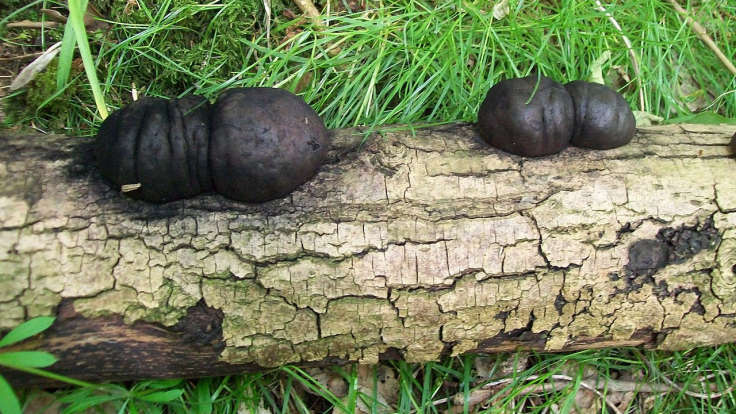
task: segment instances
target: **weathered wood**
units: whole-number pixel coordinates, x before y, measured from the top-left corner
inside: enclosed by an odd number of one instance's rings
[[[505,351],[522,347],[553,351],[628,345],[673,349],[734,341],[736,332],[736,163],[729,149],[733,126],[674,125],[639,129],[633,143],[613,151],[596,151],[571,148],[555,156],[533,159],[511,156],[483,145],[470,125],[456,124],[424,129],[388,128],[365,137],[359,130],[335,130],[331,160],[314,179],[286,198],[259,205],[244,205],[213,194],[158,206],[125,198],[101,181],[92,163],[89,139],[54,136],[0,137],[0,330],[6,330],[32,316],[59,314],[59,320],[46,335],[21,346],[46,348],[61,358],[53,370],[81,378],[100,379],[213,375],[282,364],[351,361],[372,362],[393,356],[420,362],[469,351]]]

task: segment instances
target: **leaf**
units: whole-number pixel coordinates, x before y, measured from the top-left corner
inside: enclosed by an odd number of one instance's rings
[[[604,84],[604,79],[603,75],[602,70],[603,65],[609,60],[611,56],[611,52],[608,50],[606,50],[593,62],[590,69],[590,73],[588,81],[600,84]]]
[[[568,391],[563,404],[560,408],[559,412],[564,413],[569,413],[573,412],[573,408],[577,394],[580,390],[580,376],[578,376],[573,386],[572,390]]]
[[[61,46],[61,51],[59,57],[57,69],[57,90],[63,89],[67,82],[70,76],[74,50],[76,45],[76,40],[72,26],[69,22],[66,23]]]
[[[636,126],[639,127],[650,126],[654,124],[658,123],[663,120],[663,118],[653,114],[647,112],[641,111],[633,111],[634,116],[636,121]]]
[[[9,91],[15,91],[25,86],[33,80],[38,73],[42,72],[59,52],[59,47],[61,46],[61,42],[57,42],[29,64],[21,71],[11,83],[9,87]]]
[[[10,352],[0,353],[0,364],[9,367],[23,367],[44,368],[53,365],[57,360],[53,355],[47,352],[39,351],[20,351],[16,352]]]
[[[212,382],[208,379],[199,380],[195,389],[196,399],[196,408],[195,412],[202,414],[208,414],[212,413],[213,409],[212,399],[212,395],[210,391],[210,384]]]
[[[63,412],[64,414],[68,414],[80,412],[85,412],[89,409],[96,406],[100,406],[106,403],[121,399],[120,396],[114,395],[89,395],[82,399],[74,402],[64,409]]]
[[[509,2],[508,0],[501,0],[494,5],[492,11],[493,18],[497,20],[501,20],[508,15],[510,11]]]
[[[0,341],[0,347],[7,346],[24,340],[48,329],[53,323],[55,319],[54,317],[37,317],[23,323],[12,330],[4,337]]]
[[[184,381],[181,379],[165,379],[161,380],[152,380],[145,383],[145,387],[152,389],[166,389],[174,387],[181,384]]]
[[[184,390],[182,389],[177,389],[173,390],[156,392],[150,394],[142,395],[137,396],[138,399],[145,401],[158,403],[165,402],[169,402],[174,400],[178,398],[183,394]]]
[[[10,385],[1,374],[0,377],[0,413],[5,414],[22,414],[20,403],[17,398]]]
[[[705,111],[700,113],[690,114],[668,119],[662,122],[666,124],[679,123],[708,124],[714,125],[721,124],[725,124],[736,125],[736,119],[724,117],[724,116],[712,111]]]

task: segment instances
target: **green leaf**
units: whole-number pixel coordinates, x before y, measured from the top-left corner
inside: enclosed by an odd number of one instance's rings
[[[581,377],[578,375],[574,384],[573,385],[572,389],[568,391],[564,401],[560,409],[559,413],[570,413],[574,406],[576,396],[580,387],[580,381]]]
[[[145,388],[156,389],[166,389],[174,387],[181,384],[184,381],[181,379],[164,379],[162,380],[154,380],[148,381],[141,383]]]
[[[20,351],[16,352],[10,352],[0,353],[0,365],[11,367],[27,367],[40,368],[47,367],[54,364],[57,360],[52,354],[42,351]]]
[[[144,401],[160,403],[163,402],[169,402],[178,398],[183,394],[184,390],[182,389],[177,389],[173,390],[156,392],[150,394],[142,395],[137,396],[137,398]]]
[[[83,18],[87,5],[87,0],[68,0],[69,15],[68,24],[71,24],[75,35],[82,59],[84,68],[90,85],[92,89],[93,95],[99,114],[103,120],[107,118],[108,114],[104,98],[96,72],[96,68],[89,45]]]
[[[593,62],[590,69],[590,73],[588,81],[600,84],[604,84],[603,71],[602,69],[604,64],[611,58],[611,54],[610,50],[606,50]]]
[[[18,400],[9,383],[0,374],[0,413],[5,414],[20,414],[22,413],[20,404]]]
[[[715,112],[709,111],[705,111],[703,112],[686,115],[668,119],[663,122],[668,124],[677,123],[709,124],[725,124],[736,125],[736,119],[725,117]]]
[[[76,40],[73,28],[71,24],[67,22],[64,33],[58,61],[57,72],[57,91],[61,91],[65,87],[70,75],[73,59],[73,55],[76,44]]]
[[[196,412],[200,414],[208,414],[212,413],[213,409],[212,398],[212,394],[210,390],[211,380],[209,379],[202,379],[197,382],[195,390],[196,406],[194,407]]]
[[[65,414],[69,414],[73,413],[86,411],[92,407],[99,406],[108,402],[114,401],[120,399],[120,397],[115,395],[89,395],[84,398],[73,403],[64,409],[63,412]]]
[[[48,329],[53,323],[55,319],[54,317],[37,317],[23,323],[12,330],[0,340],[0,347],[7,346],[24,340]]]

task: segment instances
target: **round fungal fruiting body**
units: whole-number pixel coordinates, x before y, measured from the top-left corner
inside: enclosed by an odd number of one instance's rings
[[[157,98],[143,98],[111,114],[102,124],[96,139],[96,155],[101,174],[118,189],[128,186],[135,189],[125,192],[129,197],[154,202],[165,202],[189,197],[212,190],[207,164],[207,151],[209,139],[209,104],[205,99],[189,95],[180,99],[168,100]]]
[[[328,146],[328,133],[317,113],[299,97],[281,89],[263,88],[235,88],[227,91],[220,96],[212,108],[211,124],[210,166],[215,190],[226,197],[246,202],[260,202],[284,196],[309,179],[316,173],[326,157]]]
[[[223,93],[212,107],[204,98],[191,96],[169,101],[158,98],[143,98],[111,114],[102,124],[96,140],[96,154],[101,175],[132,198],[160,203],[186,198],[214,190],[231,199],[250,202],[260,202],[284,196],[313,176],[324,161],[328,147],[328,133],[317,113],[297,96],[283,90],[267,88],[238,88]]]
[[[568,146],[573,132],[574,109],[571,97],[562,85],[546,77],[532,76],[505,80],[493,86],[489,91],[479,110],[478,123],[480,134],[487,143],[502,150],[518,155],[535,157],[557,153]]]
[[[635,119],[629,105],[619,93],[604,85],[582,81],[574,81],[564,85],[574,102],[575,114],[574,130],[571,141],[572,146],[595,149],[612,149],[629,143],[633,137],[635,130]]]

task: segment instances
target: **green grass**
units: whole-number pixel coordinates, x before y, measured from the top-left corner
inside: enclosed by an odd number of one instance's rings
[[[562,82],[588,78],[593,62],[608,50],[612,56],[602,67],[608,83],[620,90],[635,110],[644,110],[667,118],[689,114],[694,109],[707,107],[727,117],[736,117],[736,77],[731,75],[666,2],[651,0],[632,4],[607,6],[633,44],[641,66],[641,87],[645,104],[640,108],[638,82],[621,36],[592,2],[512,1],[510,14],[498,22],[490,18],[490,3],[484,0],[423,2],[410,0],[371,2],[369,11],[334,14],[324,19],[329,26],[321,31],[298,20],[288,20],[280,14],[285,4],[274,1],[269,37],[265,36],[264,15],[260,2],[237,0],[203,4],[187,0],[166,0],[158,2],[139,1],[140,7],[125,15],[122,1],[105,10],[111,18],[111,29],[107,34],[93,33],[91,43],[104,96],[111,110],[130,103],[133,84],[142,94],[169,97],[192,93],[214,98],[224,88],[239,86],[275,86],[298,92],[318,111],[329,127],[472,120],[488,88],[501,79],[525,75],[535,70]],[[704,3],[696,12],[726,56],[736,56],[736,4],[725,0]],[[68,88],[78,92],[65,104],[66,130],[91,135],[99,122],[88,83],[81,72],[71,78]],[[29,113],[14,117],[16,123],[34,122],[37,126],[52,125],[55,114],[27,107]],[[48,35],[61,39],[62,29]],[[4,39],[12,38],[12,32],[5,32]]]
[[[488,88],[501,79],[526,75],[536,70],[562,82],[589,77],[594,61],[608,51],[612,57],[601,67],[607,83],[619,89],[633,108],[669,118],[686,117],[695,109],[708,109],[728,118],[736,117],[736,80],[665,1],[613,2],[608,8],[632,42],[642,70],[638,80],[620,34],[591,2],[510,1],[510,15],[497,22],[490,18],[491,1],[479,0],[453,1],[368,1],[368,11],[343,12],[324,17],[328,28],[320,29],[282,15],[284,8],[299,12],[290,1],[273,1],[269,38],[261,0],[234,0],[202,4],[192,0],[138,1],[142,8],[124,14],[125,1],[93,1],[112,25],[107,33],[89,33],[90,52],[84,65],[98,76],[97,81],[79,68],[69,67],[69,57],[29,86],[5,98],[12,124],[61,130],[74,134],[93,134],[101,121],[101,107],[113,110],[130,102],[133,85],[143,95],[173,97],[192,92],[214,98],[222,89],[238,86],[276,86],[300,93],[320,114],[330,128],[403,123],[437,123],[461,120],[472,121]],[[575,407],[574,397],[590,375],[635,380],[642,384],[668,384],[668,380],[702,393],[701,377],[725,391],[734,381],[736,346],[726,345],[677,353],[648,353],[623,349],[544,355],[509,354],[490,357],[465,356],[427,364],[390,363],[383,366],[396,376],[394,408],[400,412],[442,412],[451,407],[480,409],[469,400],[484,383],[509,378],[496,389],[497,399],[483,412],[544,412]],[[346,386],[345,395],[336,395],[311,372],[292,367],[247,375],[197,380],[146,381],[101,389],[80,388],[56,392],[69,411],[106,403],[120,412],[254,412],[260,409],[272,412],[352,412],[359,406],[370,412],[384,412],[379,390],[384,377],[358,374],[358,367],[332,368]],[[623,412],[736,412],[736,403],[732,392],[720,398],[701,398],[677,391],[656,394],[637,392]],[[723,0],[700,3],[695,14],[727,56],[736,56],[736,2]],[[0,21],[0,36],[7,45],[34,47],[39,33],[5,29],[4,24],[11,19],[38,18],[38,9],[60,3],[38,0],[21,10],[25,2],[8,2]],[[552,375],[565,375],[573,379],[564,388],[548,393],[528,393],[530,387],[557,382]],[[67,35],[62,28],[40,32],[44,46],[60,40],[85,43],[83,38]],[[639,79],[645,106],[639,106]],[[93,96],[98,85],[105,102]],[[515,372],[503,367],[516,360]],[[25,393],[27,404],[38,395]],[[479,376],[483,365],[490,374]]]
[[[734,394],[730,392],[721,397],[710,397],[733,386],[735,346],[726,345],[685,352],[644,352],[634,349],[612,349],[561,354],[516,353],[487,356],[470,355],[422,364],[395,361],[368,368],[352,366],[305,370],[290,366],[258,373],[194,380],[168,380],[142,381],[138,383],[56,391],[51,401],[63,404],[68,414],[96,407],[110,412],[173,413],[234,413],[238,412],[303,413],[351,413],[356,412],[379,413],[391,412],[412,413],[474,412],[491,413],[523,412],[538,413],[576,409],[580,412],[615,412],[601,410],[603,396],[621,412],[633,413],[690,412],[733,413],[736,409]],[[598,387],[600,396],[589,393],[587,401],[580,398],[586,386],[596,386],[596,379],[618,381],[616,385]],[[25,394],[25,402],[35,407],[45,395],[36,391]],[[473,399],[489,384],[497,384],[480,404]],[[652,393],[643,387],[670,387],[668,392]],[[617,391],[621,383],[635,387],[629,392]],[[702,379],[716,386],[716,390],[705,389]],[[343,387],[333,387],[339,381]],[[671,388],[672,383],[681,388]]]

